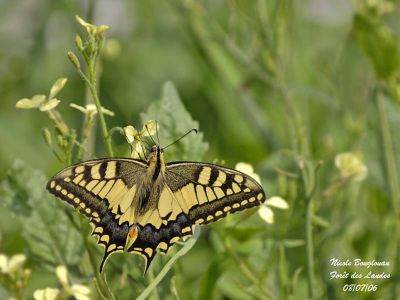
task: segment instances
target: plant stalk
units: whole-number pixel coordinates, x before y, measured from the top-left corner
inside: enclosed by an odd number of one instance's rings
[[[102,136],[105,144],[108,156],[113,157],[113,151],[111,143],[110,135],[109,135],[105,119],[103,113],[101,109],[101,104],[99,99],[96,85],[95,62],[96,58],[93,58],[88,61],[88,74],[89,72],[88,84],[94,103],[95,103],[98,114],[100,127]]]
[[[386,164],[386,169],[392,201],[394,217],[395,221],[393,225],[394,236],[393,243],[393,250],[394,262],[393,269],[396,274],[393,274],[395,278],[399,276],[400,260],[400,206],[400,188],[398,184],[398,176],[396,167],[396,163],[389,121],[385,105],[384,95],[379,91],[377,97],[377,102],[382,139]],[[400,295],[400,283],[397,279],[397,282],[394,281],[393,292],[393,299],[398,299]]]
[[[312,202],[310,198],[306,203],[305,220],[306,242],[306,246],[307,268],[307,275],[308,295],[310,299],[314,299],[314,284],[315,280],[314,275],[314,257],[313,240],[312,213],[313,215],[312,208]]]

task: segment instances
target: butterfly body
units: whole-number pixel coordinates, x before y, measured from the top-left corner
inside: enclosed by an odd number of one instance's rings
[[[47,188],[51,193],[72,205],[89,218],[93,228],[93,234],[99,237],[98,243],[105,245],[105,252],[100,268],[102,269],[106,260],[112,252],[122,251],[133,252],[141,255],[146,259],[145,272],[158,251],[165,253],[175,242],[184,237],[192,235],[195,224],[204,224],[215,221],[231,213],[256,206],[265,201],[265,195],[261,186],[251,177],[238,171],[211,164],[192,162],[179,162],[165,163],[162,149],[154,145],[147,161],[123,158],[110,158],[86,161],[66,168],[54,176],[48,183]]]

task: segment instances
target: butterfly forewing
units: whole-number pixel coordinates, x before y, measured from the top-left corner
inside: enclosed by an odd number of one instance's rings
[[[167,182],[179,203],[190,208],[187,215],[190,221],[196,224],[203,224],[215,221],[231,213],[256,206],[265,201],[265,195],[261,186],[252,178],[238,171],[211,164],[182,162],[184,163],[174,163],[168,164],[166,174]]]

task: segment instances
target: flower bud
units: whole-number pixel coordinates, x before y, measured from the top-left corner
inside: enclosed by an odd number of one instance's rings
[[[42,134],[45,141],[48,146],[52,147],[52,141],[51,134],[48,128],[43,128],[42,130]]]
[[[79,60],[76,56],[72,51],[68,51],[68,53],[67,54],[69,59],[72,63],[77,69],[80,69],[80,64]]]

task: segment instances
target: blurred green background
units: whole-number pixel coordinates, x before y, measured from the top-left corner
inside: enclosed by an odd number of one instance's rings
[[[44,263],[43,258],[31,256],[32,240],[29,244],[24,236],[24,219],[32,213],[25,203],[37,185],[36,196],[39,202],[44,189],[33,177],[46,179],[63,167],[53,155],[42,138],[41,128],[53,126],[44,113],[16,109],[15,104],[19,99],[47,93],[57,78],[68,77],[68,82],[58,97],[61,101],[58,108],[67,123],[79,133],[82,114],[69,107],[69,103],[84,105],[87,93],[83,82],[67,57],[67,51],[75,49],[75,35],[84,32],[75,19],[76,14],[97,25],[104,24],[110,27],[100,60],[99,85],[102,105],[114,112],[115,117],[107,117],[108,127],[133,125],[141,129],[140,115],[161,96],[163,83],[170,80],[175,86],[186,109],[198,123],[210,148],[199,160],[223,163],[231,168],[241,161],[251,163],[260,176],[267,196],[280,196],[288,202],[289,210],[275,210],[275,224],[266,224],[255,211],[218,222],[205,228],[193,249],[180,260],[151,297],[162,299],[400,299],[399,225],[400,189],[397,175],[400,119],[399,103],[400,99],[399,57],[400,7],[397,1],[339,1],[318,0],[296,1],[239,0],[177,1],[98,1],[48,0],[12,1],[2,0],[0,5],[0,157],[1,201],[8,204],[0,207],[0,252],[10,256],[17,253],[26,253],[26,265],[32,272],[20,296],[10,291],[10,278],[0,277],[0,297],[31,298],[34,290],[58,285],[53,268],[65,262],[74,281],[90,285],[93,299],[99,298],[92,280],[93,271],[80,260],[89,260],[85,256],[69,260],[52,260]],[[172,255],[156,259],[151,276],[141,277],[142,261],[138,256],[118,254],[112,257],[108,280],[116,299],[135,299]],[[388,279],[330,279],[330,272],[370,271],[364,268],[330,266],[330,258],[390,261],[390,267],[370,268],[376,273],[391,273]],[[377,284],[377,292],[342,292],[343,286],[352,283]],[[124,138],[116,134],[113,143],[118,155],[127,155],[129,149]],[[94,156],[107,156],[98,131]],[[334,164],[340,153],[351,153],[349,161]],[[65,205],[61,204],[42,212],[51,215],[51,209],[64,213]],[[356,178],[360,165],[367,178]],[[68,238],[62,247],[69,248]],[[99,249],[90,238],[93,249]],[[160,140],[165,145],[172,141]]]

